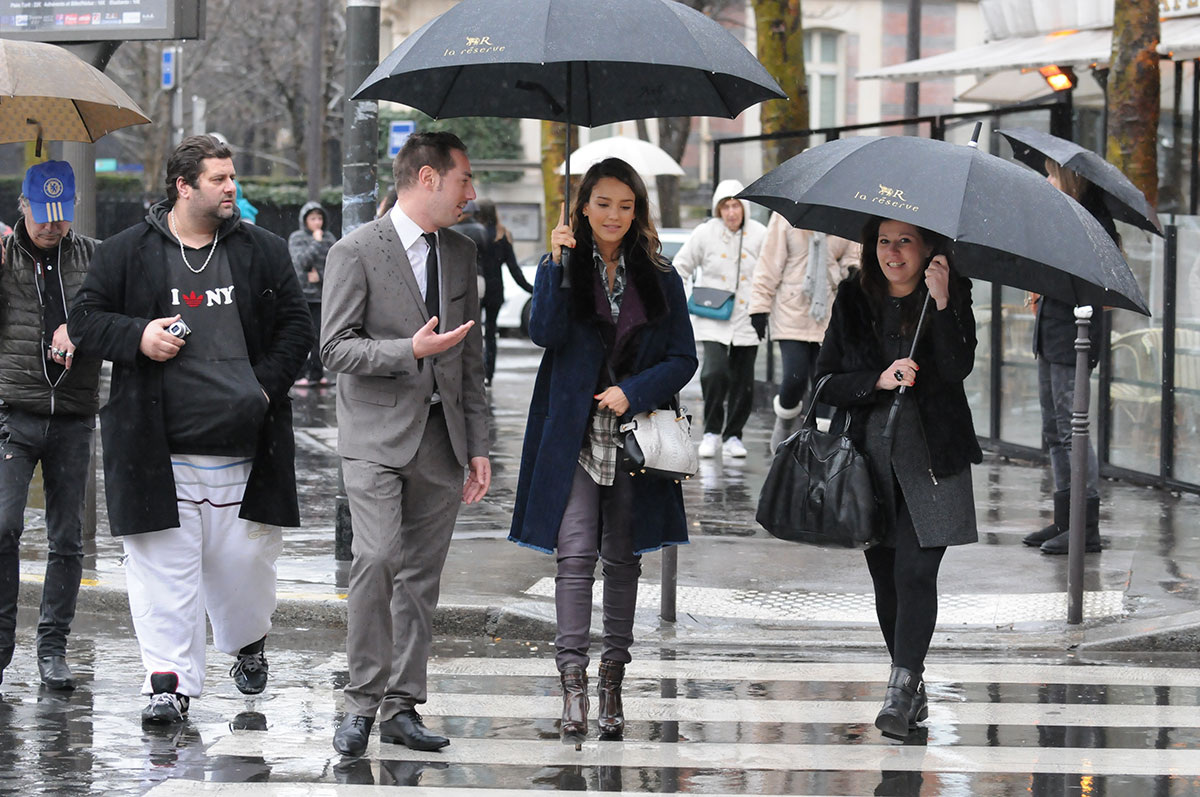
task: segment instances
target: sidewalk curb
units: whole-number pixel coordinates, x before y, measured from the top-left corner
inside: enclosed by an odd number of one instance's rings
[[[1082,652],[1200,652],[1200,610],[1190,612],[1153,618],[1129,618],[1101,624],[1059,628],[997,629],[982,627],[938,627],[933,646],[940,651],[1075,650]],[[874,647],[878,645],[875,628],[829,624],[795,623],[764,623],[723,628],[721,618],[696,617],[683,613],[676,624],[660,624],[653,609],[645,608],[638,612],[639,638],[664,644],[733,646],[744,645],[801,645],[815,648],[840,647]],[[505,605],[468,602],[441,602],[433,617],[434,634],[463,637],[479,636],[542,641],[552,641],[557,631],[552,600],[516,599]],[[347,608],[345,599],[290,595],[280,594],[272,620],[276,627],[346,629]],[[126,589],[84,578],[77,603],[77,612],[129,616],[129,607]],[[18,606],[36,609],[40,606],[42,585],[39,579],[21,578]],[[593,638],[601,639],[599,626],[593,629]]]
[[[1131,651],[1154,652],[1200,652],[1200,610],[1152,618],[1145,618],[1118,623],[1092,630],[1078,647],[1082,651],[1112,652]]]
[[[554,616],[547,618],[543,613],[514,611],[496,605],[461,603],[440,603],[434,615],[433,630],[435,634],[454,636],[502,636],[521,639],[553,639],[555,632]],[[347,613],[346,600],[335,598],[296,597],[281,594],[271,620],[275,626],[299,628],[314,627],[345,630]],[[128,593],[122,588],[96,583],[88,584],[86,579],[80,590],[76,606],[78,612],[129,616]],[[42,587],[41,580],[23,578],[20,582],[18,606],[35,609],[40,606]]]

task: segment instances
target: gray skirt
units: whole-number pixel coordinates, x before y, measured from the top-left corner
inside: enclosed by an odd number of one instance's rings
[[[907,505],[921,547],[926,548],[975,543],[978,539],[971,471],[969,466],[950,476],[933,476],[928,448],[914,396],[908,396],[903,400],[894,431],[894,439],[889,449],[882,436],[894,394],[872,407],[867,419],[865,454],[869,460],[886,527],[884,546],[894,546],[896,519],[901,502]]]

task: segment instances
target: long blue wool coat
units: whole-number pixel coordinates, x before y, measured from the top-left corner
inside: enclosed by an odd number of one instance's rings
[[[510,540],[547,553],[553,553],[579,455],[588,427],[596,388],[606,372],[602,325],[606,323],[596,293],[601,283],[591,258],[577,255],[571,259],[571,287],[562,287],[563,267],[544,257],[535,277],[529,336],[545,350],[536,380],[524,440]],[[616,328],[607,330],[615,339],[617,382],[630,402],[630,415],[666,405],[688,382],[699,365],[682,282],[675,271],[663,271],[643,261],[628,265],[628,283],[635,287],[637,300],[630,302],[628,290]],[[680,485],[668,479],[639,476],[634,478],[632,519],[634,551],[639,554],[687,541],[687,528]]]

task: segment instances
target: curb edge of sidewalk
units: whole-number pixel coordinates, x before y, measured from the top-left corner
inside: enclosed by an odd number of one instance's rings
[[[1126,652],[1200,652],[1200,610],[1152,618],[1131,618],[1113,623],[1015,635],[995,635],[995,629],[938,629],[935,644],[939,650],[1066,649],[1097,653]],[[534,640],[553,640],[556,630],[552,603],[523,599],[503,606],[492,603],[444,602],[438,606],[433,619],[433,633],[454,636],[481,636]],[[345,628],[347,607],[344,598],[280,594],[272,623],[284,627]],[[125,589],[103,583],[86,583],[81,587],[76,609],[81,612],[127,616],[130,610]],[[822,628],[770,626],[761,628],[756,644],[764,643],[763,634],[774,638],[768,644],[821,646],[834,645],[840,634],[833,628]],[[676,644],[737,644],[728,633],[683,619],[670,633],[652,632],[649,637]],[[41,599],[41,580],[22,577],[17,605],[37,609]],[[737,639],[750,636],[743,627]],[[841,635],[842,644],[852,641]],[[599,639],[598,628],[592,634]]]

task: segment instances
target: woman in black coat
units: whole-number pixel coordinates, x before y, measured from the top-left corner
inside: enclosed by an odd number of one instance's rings
[[[938,236],[903,222],[873,218],[863,230],[862,272],[840,284],[817,365],[817,376],[831,375],[820,397],[840,409],[832,424],[837,428],[848,411],[851,436],[870,461],[881,512],[883,542],[865,552],[875,591],[877,617],[893,662],[885,698],[875,724],[887,736],[901,739],[929,713],[922,674],[937,615],[937,574],[946,546],[977,541],[970,465],[982,460],[963,383],[973,366],[976,339],[969,280],[958,277],[944,254],[935,254]],[[907,386],[890,446],[881,435],[897,389]],[[927,294],[931,299],[914,355],[909,356],[921,306]]]

